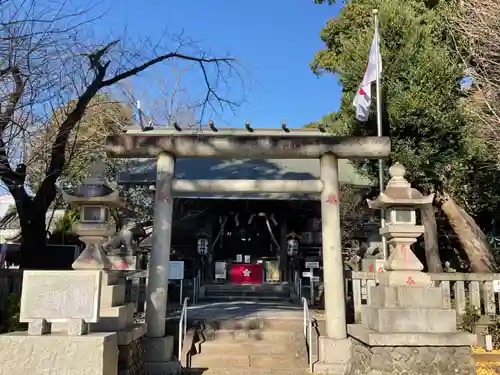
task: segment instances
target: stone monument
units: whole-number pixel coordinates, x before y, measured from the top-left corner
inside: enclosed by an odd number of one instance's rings
[[[100,324],[102,271],[86,269],[71,271],[24,271],[21,297],[20,322],[28,323],[28,331],[8,333],[0,336],[0,375],[53,374],[83,375],[90,374],[103,375],[116,374],[118,370],[118,335],[114,332],[92,332],[90,326]]]
[[[431,286],[430,276],[422,272],[423,266],[410,247],[424,231],[423,226],[417,225],[415,208],[433,202],[433,195],[424,196],[410,185],[404,177],[406,168],[396,162],[389,170],[391,178],[385,190],[374,201],[367,201],[371,209],[385,209],[387,224],[379,230],[381,235],[386,238],[390,249],[390,255],[385,264],[386,271],[378,276],[379,285],[370,288],[371,304],[362,307],[361,316],[361,324],[348,325],[348,332],[351,337],[351,356],[346,375],[374,375],[405,374],[411,375],[438,374],[446,375],[457,374],[467,375],[475,373],[471,347],[476,341],[476,335],[457,331],[455,311],[443,307],[441,290]]]

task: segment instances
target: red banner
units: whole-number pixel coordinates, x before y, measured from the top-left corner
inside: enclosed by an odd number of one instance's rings
[[[262,264],[233,264],[231,270],[231,279],[232,283],[237,284],[262,284]]]

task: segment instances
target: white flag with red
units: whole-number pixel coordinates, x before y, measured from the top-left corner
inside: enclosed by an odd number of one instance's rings
[[[376,81],[380,77],[382,70],[382,61],[379,46],[379,34],[376,28],[370,50],[369,58],[363,81],[362,82],[358,91],[354,99],[353,104],[356,108],[356,119],[359,121],[366,122],[369,116],[371,101],[371,84]]]

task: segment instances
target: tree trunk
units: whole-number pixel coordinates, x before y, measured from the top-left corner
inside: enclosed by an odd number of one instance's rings
[[[425,231],[424,230],[425,253],[426,260],[427,266],[427,271],[431,273],[439,273],[443,272],[442,265],[439,253],[438,238],[437,226],[434,209],[434,206],[431,204],[424,206],[421,210],[422,220]]]
[[[472,272],[479,273],[484,273],[495,272],[498,268],[484,234],[469,214],[455,202],[451,196],[444,189],[436,194],[436,201],[447,217],[465,252],[469,260],[471,266]]]
[[[21,263],[20,268],[25,269],[51,269],[51,257],[45,252],[47,236],[46,238],[45,215],[42,219],[34,217],[35,215],[29,214],[30,222],[21,222],[22,233],[21,256]]]

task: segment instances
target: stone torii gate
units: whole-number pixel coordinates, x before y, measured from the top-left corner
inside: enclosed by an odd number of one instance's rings
[[[386,158],[390,151],[390,139],[386,137],[334,137],[316,129],[222,129],[217,129],[212,125],[210,129],[185,130],[159,129],[145,132],[138,129],[129,129],[125,134],[107,137],[106,150],[109,157],[120,158],[157,158],[157,174],[153,242],[150,264],[146,319],[147,323],[147,337],[160,338],[165,335],[165,319],[167,306],[168,266],[170,254],[173,202],[173,192],[224,193],[232,192],[245,193],[321,193],[322,231],[322,247],[324,274],[326,329],[330,339],[346,339],[345,299],[341,245],[339,199],[338,159],[375,159]],[[300,181],[292,180],[177,180],[173,178],[176,158],[262,159],[320,159],[321,172],[320,180]]]

